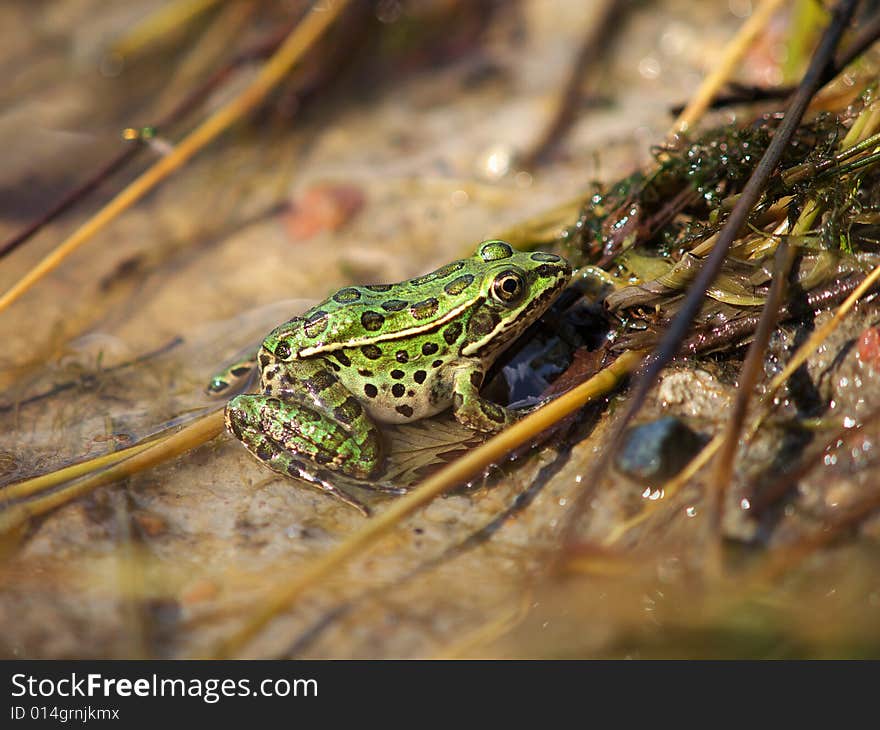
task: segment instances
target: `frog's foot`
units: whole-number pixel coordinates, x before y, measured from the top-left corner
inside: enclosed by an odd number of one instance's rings
[[[345,489],[330,481],[334,475],[330,472],[323,470],[294,457],[289,453],[284,451],[268,437],[263,435],[255,435],[252,443],[245,443],[246,447],[265,464],[278,473],[301,479],[324,491],[357,510],[365,517],[370,517],[370,509],[362,502]]]
[[[246,359],[238,361],[214,375],[205,389],[205,393],[210,396],[220,396],[237,392],[243,389],[256,373],[256,355]]]
[[[362,489],[375,492],[397,496],[405,494],[409,491],[407,488],[386,482],[381,482],[371,481],[371,482],[357,485]]]
[[[241,395],[232,399],[226,406],[226,427],[260,460],[276,472],[305,480],[368,515],[369,511],[360,501],[333,483],[334,472],[353,479],[371,479],[380,469],[382,458],[380,433],[360,409],[355,415],[352,405],[347,412],[339,412],[334,416],[322,413],[300,403],[281,400],[276,396]],[[355,420],[357,428],[348,428]]]
[[[501,430],[519,419],[522,414],[503,407],[479,396],[479,388],[482,383],[483,374],[479,370],[463,368],[456,371],[453,388],[453,412],[455,417],[462,425],[475,431],[488,432],[496,432]]]

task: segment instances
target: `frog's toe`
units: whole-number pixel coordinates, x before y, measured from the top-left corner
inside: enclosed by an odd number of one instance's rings
[[[379,492],[385,494],[399,496],[407,493],[408,489],[397,485],[386,482],[371,482],[358,485],[362,488],[369,491]]]

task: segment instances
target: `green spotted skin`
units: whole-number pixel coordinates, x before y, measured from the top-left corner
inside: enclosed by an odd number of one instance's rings
[[[308,311],[277,327],[267,336],[255,358],[238,363],[212,378],[208,392],[222,393],[260,367],[260,394],[233,397],[226,407],[226,426],[255,456],[277,472],[306,480],[365,512],[364,506],[333,483],[338,475],[375,483],[384,468],[383,442],[376,422],[405,423],[432,416],[451,407],[459,422],[477,431],[498,431],[515,419],[513,412],[480,397],[479,390],[491,363],[533,322],[542,315],[566,285],[572,272],[568,262],[555,254],[518,252],[503,241],[486,241],[471,258],[454,261],[426,275],[395,284],[346,287]]]

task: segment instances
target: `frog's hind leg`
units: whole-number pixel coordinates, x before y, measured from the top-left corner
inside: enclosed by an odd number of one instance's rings
[[[276,472],[305,480],[367,514],[368,510],[364,505],[333,482],[335,472],[354,479],[370,479],[379,471],[382,461],[381,436],[363,411],[359,402],[342,389],[347,394],[345,399],[332,410],[318,410],[297,401],[281,400],[277,395],[239,395],[226,404],[226,426],[260,460]]]
[[[256,353],[252,353],[249,357],[237,361],[214,375],[206,387],[205,392],[210,396],[221,396],[228,393],[234,393],[244,389],[256,373],[257,367]]]

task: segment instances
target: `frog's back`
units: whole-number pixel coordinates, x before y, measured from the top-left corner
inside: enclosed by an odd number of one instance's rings
[[[323,302],[278,328],[270,336],[273,340],[282,337],[297,344],[294,350],[296,358],[305,358],[416,334],[419,330],[430,331],[457,317],[478,296],[481,283],[469,265],[470,260],[456,260],[428,274],[395,284],[354,286],[341,289]]]

